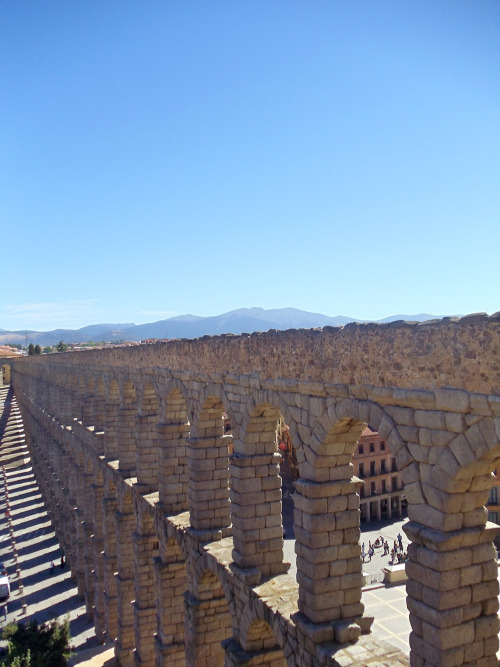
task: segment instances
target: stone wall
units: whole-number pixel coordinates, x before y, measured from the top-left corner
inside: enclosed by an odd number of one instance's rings
[[[25,422],[36,472],[52,514],[65,517],[57,527],[99,637],[116,640],[116,652],[120,665],[308,665],[347,664],[353,642],[376,662],[396,657],[389,648],[369,642],[370,621],[361,602],[359,479],[353,474],[352,455],[366,423],[380,433],[400,469],[408,505],[407,536],[412,540],[407,567],[412,665],[496,665],[498,593],[496,553],[492,543],[497,528],[488,522],[485,504],[492,481],[492,470],[500,464],[500,317],[482,315],[425,324],[351,325],[343,328],[218,337],[27,358],[14,362],[12,379]],[[291,578],[284,558],[279,464],[274,435],[280,414],[286,419],[297,454],[300,476],[293,496],[298,579]],[[233,435],[224,435],[222,414],[228,413]]]

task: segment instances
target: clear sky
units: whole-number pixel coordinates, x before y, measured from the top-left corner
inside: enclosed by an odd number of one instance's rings
[[[47,329],[100,323],[151,322],[178,314],[215,315],[240,307],[292,308],[372,320],[399,313],[443,315],[500,310],[500,3],[496,0],[315,1],[273,0],[105,0],[3,0],[0,4],[0,329]]]

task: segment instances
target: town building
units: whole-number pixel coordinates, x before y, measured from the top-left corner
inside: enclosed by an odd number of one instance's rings
[[[360,488],[360,498],[361,520],[365,522],[400,518],[406,515],[407,509],[407,502],[404,495],[404,489],[401,476],[396,466],[396,460],[377,431],[366,425],[363,431],[355,450],[353,459],[355,474],[366,483]]]

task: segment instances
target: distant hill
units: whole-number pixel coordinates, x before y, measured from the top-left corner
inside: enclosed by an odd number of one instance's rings
[[[0,344],[5,343],[20,343],[24,345],[27,339],[29,343],[38,344],[43,347],[57,344],[61,340],[67,343],[87,342],[92,341],[96,342],[112,340],[115,331],[119,331],[123,328],[129,328],[135,325],[127,323],[125,324],[104,324],[90,325],[77,330],[69,329],[58,329],[46,332],[41,332],[29,330],[22,330],[14,331],[0,330]],[[122,336],[116,336],[117,340]]]
[[[151,323],[139,325],[129,324],[101,324],[89,325],[76,330],[66,329],[58,329],[46,332],[28,331],[12,331],[0,330],[0,343],[25,343],[27,334],[28,342],[43,346],[56,344],[61,340],[67,343],[114,341],[122,339],[128,341],[139,341],[152,338],[194,338],[206,335],[218,335],[224,333],[238,334],[259,331],[311,328],[329,326],[341,326],[351,322],[362,322],[363,320],[342,316],[332,317],[317,313],[312,313],[293,308],[273,309],[266,310],[258,307],[237,309],[217,316],[203,317],[187,314]],[[417,315],[397,315],[378,321],[382,324],[398,320],[417,321],[424,321],[438,318],[434,315],[421,314]]]

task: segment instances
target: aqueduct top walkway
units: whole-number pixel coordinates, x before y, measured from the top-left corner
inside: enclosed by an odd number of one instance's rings
[[[365,423],[384,438],[402,474],[408,506],[408,600],[412,665],[497,665],[498,638],[498,588],[494,525],[488,523],[484,506],[500,456],[500,316],[473,315],[423,324],[398,323],[217,337],[26,358],[12,363],[12,380],[23,415],[33,460],[57,529],[100,637],[117,638],[116,653],[121,665],[306,665],[349,664],[356,646],[365,652],[364,661],[396,658],[387,647],[366,643],[371,621],[364,615],[359,537],[359,479],[353,476],[352,454]],[[296,448],[300,475],[293,498],[298,580],[293,582],[284,559],[279,465],[274,436],[280,414],[286,419]],[[233,435],[224,435],[222,413],[228,413]]]

